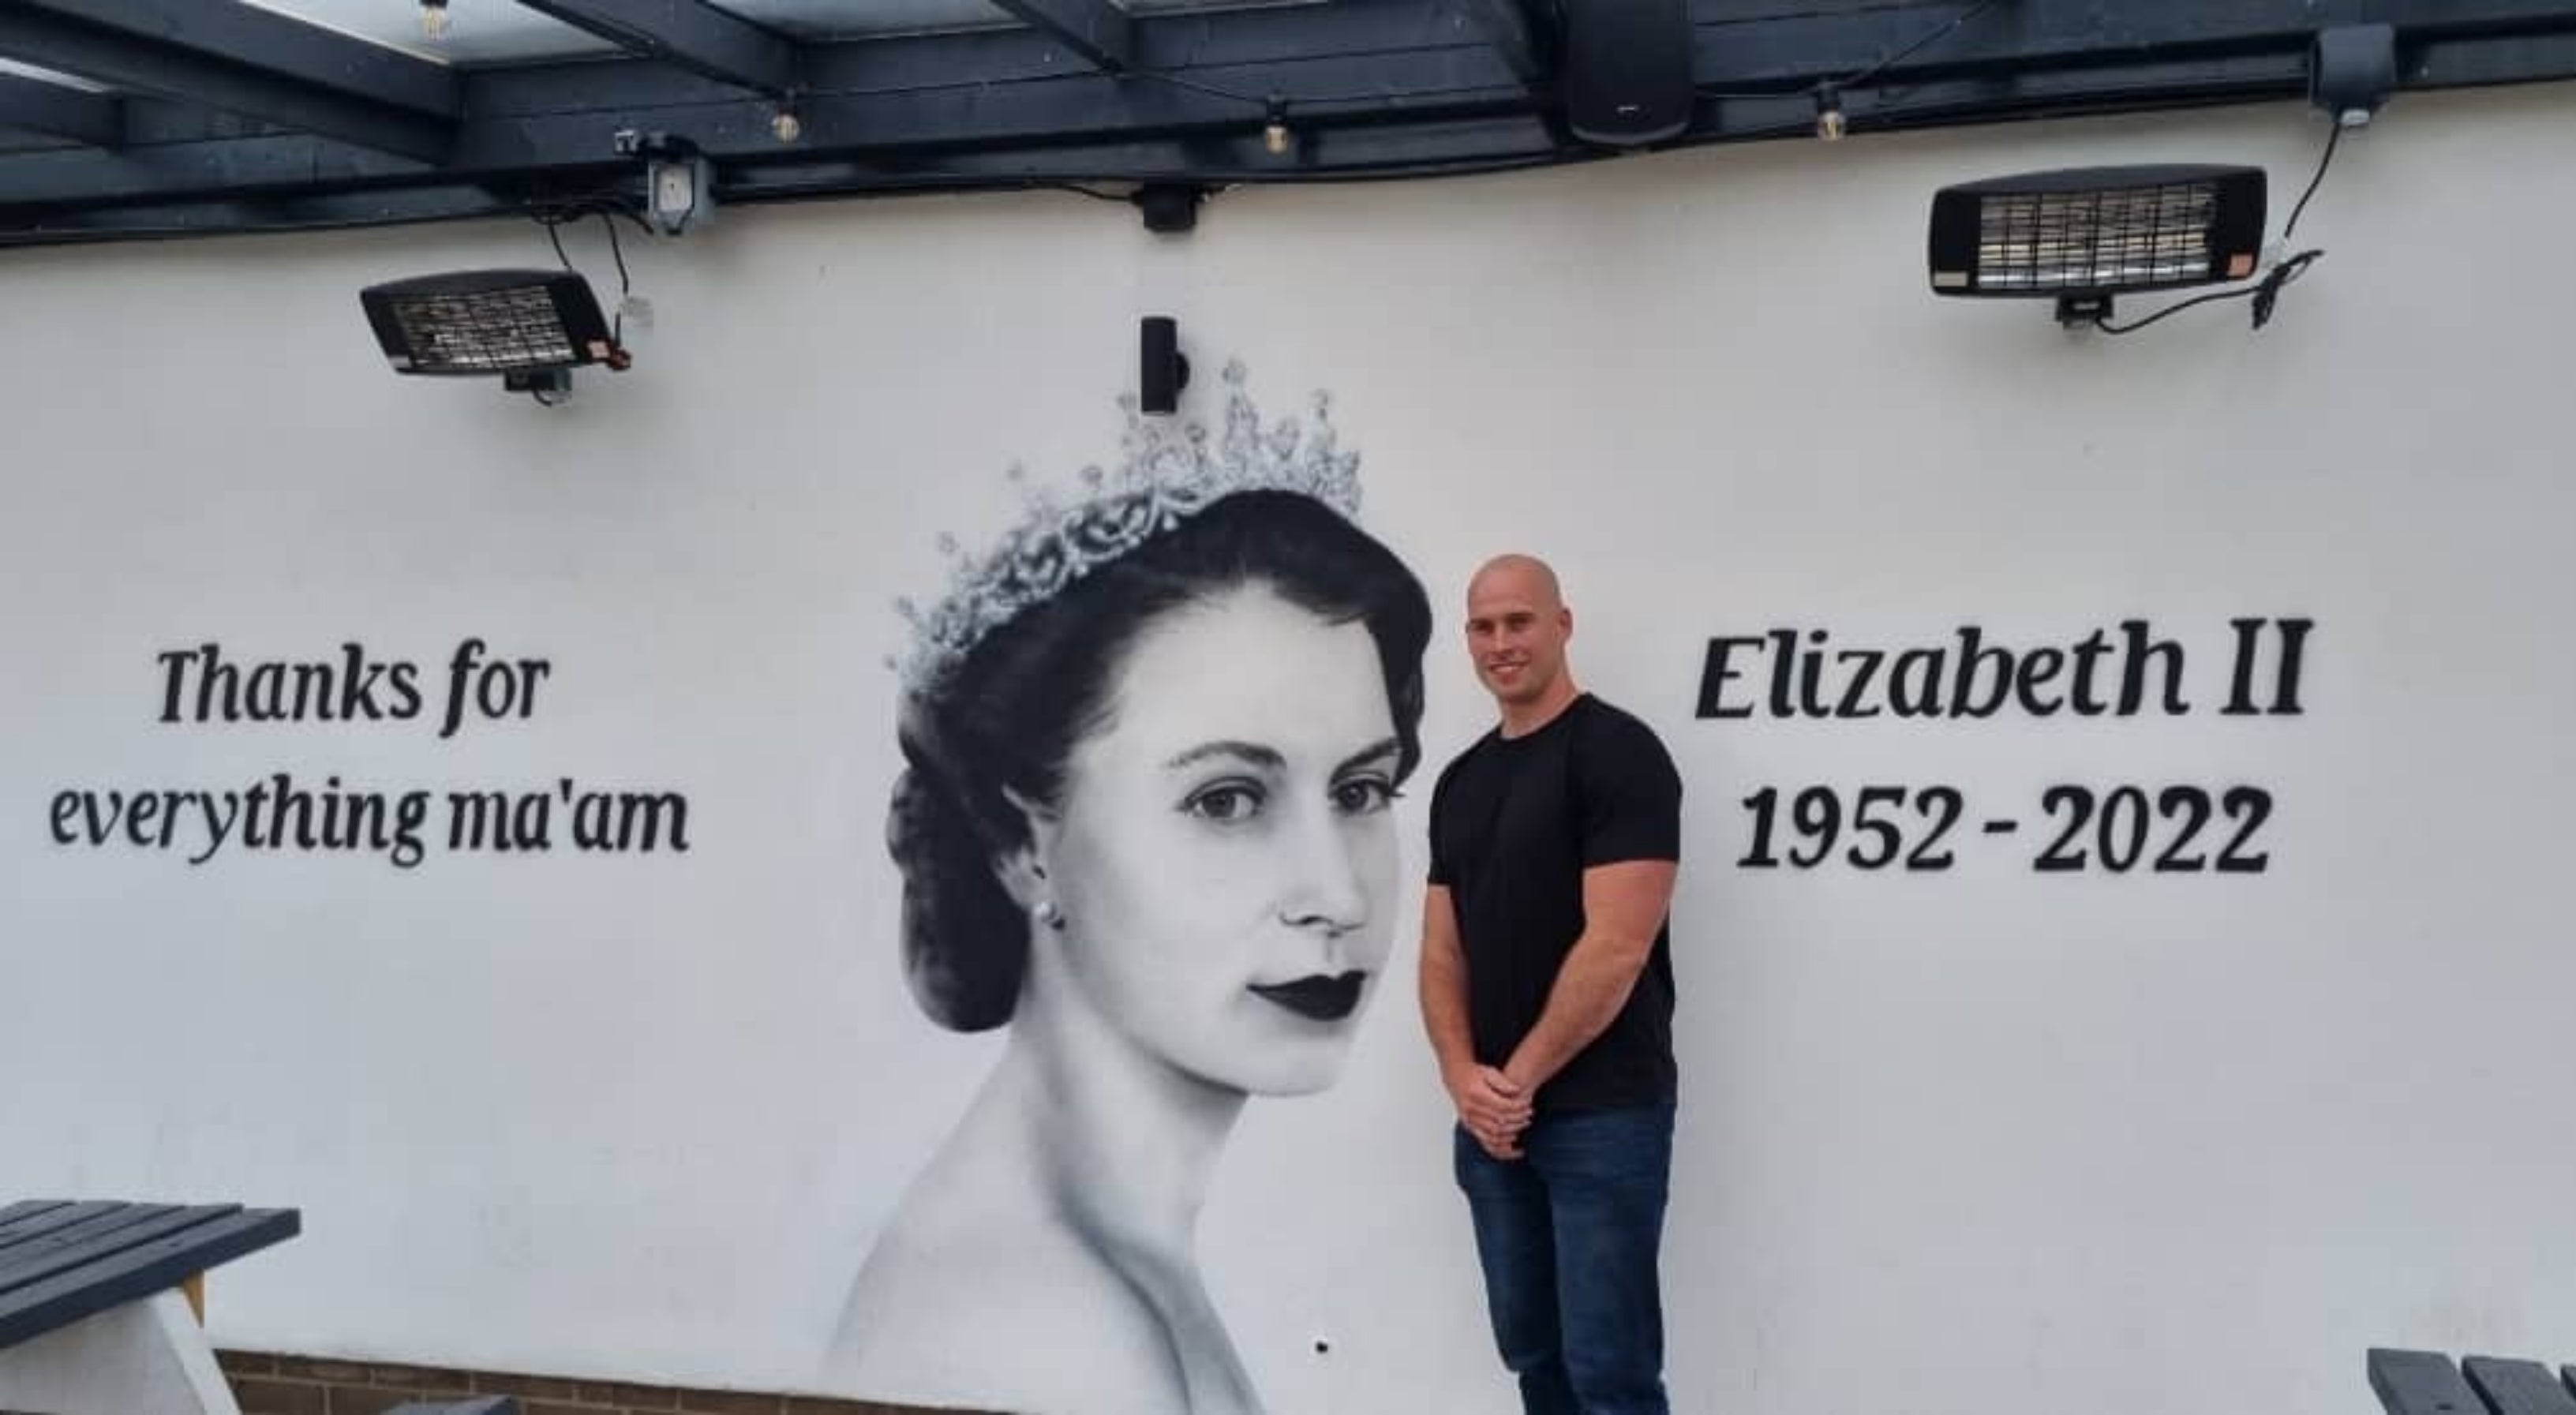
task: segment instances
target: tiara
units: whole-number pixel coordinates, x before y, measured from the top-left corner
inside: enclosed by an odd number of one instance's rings
[[[941,534],[937,545],[951,563],[950,589],[940,602],[926,610],[907,596],[894,605],[912,629],[912,645],[904,659],[888,658],[909,693],[929,689],[957,666],[985,636],[1092,573],[1235,493],[1273,489],[1310,497],[1353,519],[1359,511],[1358,453],[1338,451],[1329,415],[1329,393],[1314,393],[1308,418],[1265,425],[1245,387],[1246,371],[1238,359],[1227,364],[1223,433],[1211,444],[1206,427],[1192,421],[1173,432],[1169,423],[1142,418],[1132,394],[1118,398],[1126,419],[1122,465],[1112,474],[1090,465],[1080,473],[1081,491],[1069,506],[1043,490],[1029,491],[1022,519],[982,558],[967,555],[953,535]],[[1024,469],[1013,467],[1008,479],[1024,483]]]

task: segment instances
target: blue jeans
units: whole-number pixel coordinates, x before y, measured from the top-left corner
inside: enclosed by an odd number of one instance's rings
[[[1468,1198],[1497,1346],[1505,1366],[1518,1377],[1525,1415],[1669,1415],[1662,1377],[1663,1344],[1657,1256],[1667,1197],[1675,1106],[1669,1103],[1541,1116],[1524,1134],[1521,1160],[1496,1161],[1461,1126],[1453,1137],[1457,1181]]]

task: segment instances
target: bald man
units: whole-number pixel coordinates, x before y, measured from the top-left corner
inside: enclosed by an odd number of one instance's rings
[[[1446,767],[1435,788],[1419,989],[1426,1027],[1457,1116],[1454,1168],[1468,1199],[1496,1343],[1529,1415],[1666,1415],[1658,1265],[1677,1091],[1670,1025],[1675,995],[1666,918],[1678,862],[1680,781],[1665,748],[1645,723],[1579,688],[1566,659],[1574,624],[1553,570],[1533,556],[1501,555],[1478,569],[1467,590],[1466,641],[1479,680],[1497,704],[1499,723]]]

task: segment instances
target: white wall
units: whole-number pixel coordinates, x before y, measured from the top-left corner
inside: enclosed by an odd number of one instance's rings
[[[1425,738],[1445,756],[1488,720],[1452,633],[1464,574],[1498,548],[1540,549],[1566,572],[1585,681],[1659,727],[1690,782],[1676,933],[1686,1100],[1666,1261],[1676,1409],[1696,1413],[2362,1410],[2366,1344],[2576,1356],[2576,1135],[2564,1124],[2576,958],[2562,908],[2576,521],[2565,448],[2573,91],[2406,98],[2342,152],[2301,233],[2330,252],[2258,336],[2231,305],[2124,340],[2065,337],[2038,307],[1936,301],[1923,289],[1922,217],[1946,181],[2086,161],[2256,160],[2287,211],[2323,133],[2293,107],[1645,157],[1532,176],[1225,195],[1187,241],[1150,238],[1122,210],[1049,194],[732,211],[706,233],[628,252],[658,315],[627,375],[588,374],[567,410],[385,372],[358,312],[361,284],[455,265],[546,264],[542,233],[514,225],[17,253],[0,258],[0,720],[0,1195],[159,1196],[301,1206],[307,1235],[217,1276],[215,1334],[241,1346],[767,1388],[804,1388],[875,1227],[995,1053],[923,1022],[899,982],[885,850],[896,596],[936,587],[935,534],[998,525],[1012,461],[1051,477],[1114,454],[1138,313],[1176,312],[1204,375],[1239,353],[1269,409],[1323,386],[1364,462],[1369,523],[1426,578],[1443,613]],[[1248,1113],[1202,1227],[1217,1298],[1274,1409],[1342,1414],[1504,1408],[1419,1027],[1400,987],[1378,997],[1340,1087]],[[48,805],[63,788],[238,787],[276,770],[404,789],[592,782],[688,793],[687,855],[381,858],[227,851],[208,861],[54,843]],[[1825,722],[1693,717],[1709,637],[1821,626],[1843,645],[1933,644],[1966,622],[2025,648],[2137,616],[2188,647],[2192,713],[2176,718]],[[155,653],[212,639],[240,658],[330,656],[345,639],[442,675],[465,636],[554,664],[534,717],[437,740],[429,723],[162,725]],[[2059,782],[2268,786],[2264,874],[2038,873],[2042,788]],[[1949,872],[1739,869],[1757,788],[1953,784],[1971,803]],[[2217,716],[2233,616],[2312,617],[2299,718]],[[574,242],[593,283],[614,285],[595,227]],[[1405,806],[1406,875],[1419,870],[1421,790]]]

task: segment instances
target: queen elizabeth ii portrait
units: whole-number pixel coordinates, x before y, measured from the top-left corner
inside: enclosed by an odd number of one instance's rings
[[[1130,418],[1125,464],[1064,505],[1045,500],[987,556],[963,560],[947,601],[912,613],[916,639],[898,693],[903,772],[893,788],[888,845],[904,876],[901,937],[910,990],[933,1023],[962,1031],[1008,1027],[1008,1041],[980,1091],[884,1225],[851,1289],[826,1365],[831,1386],[889,1399],[968,1399],[997,1409],[1077,1415],[1239,1415],[1263,1409],[1195,1258],[1195,1226],[1223,1145],[1248,1098],[1304,1096],[1332,1086],[1387,966],[1400,878],[1392,801],[1417,765],[1429,604],[1416,576],[1358,524],[1357,456],[1337,448],[1321,398],[1306,421],[1263,426],[1239,366],[1227,369],[1226,422],[1216,438]]]

